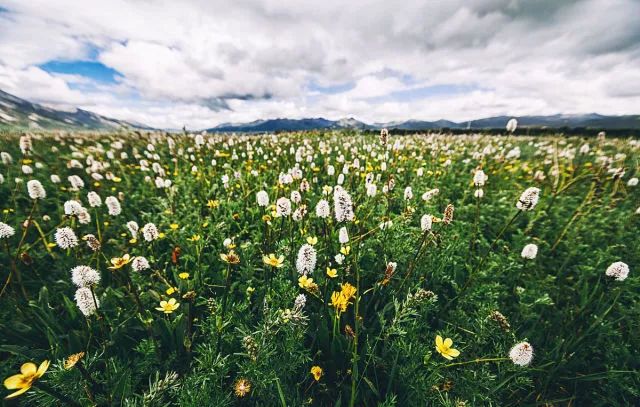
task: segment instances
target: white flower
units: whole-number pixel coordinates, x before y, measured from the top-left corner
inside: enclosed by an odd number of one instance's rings
[[[513,363],[519,366],[524,366],[528,365],[532,361],[533,355],[533,349],[531,345],[527,342],[522,342],[513,346],[509,352],[509,357]]]
[[[155,224],[151,223],[146,223],[143,227],[142,231],[144,239],[148,242],[154,241],[154,240],[158,239],[159,235],[159,233]]]
[[[276,205],[276,216],[278,217],[282,217],[291,215],[291,202],[288,198],[284,197],[282,197],[277,200]]]
[[[343,226],[339,230],[339,241],[341,244],[345,244],[349,242],[349,238],[347,228]]]
[[[517,128],[518,124],[517,119],[513,118],[507,122],[506,129],[509,132],[514,133]]]
[[[329,202],[326,200],[322,199],[317,203],[316,208],[316,215],[320,218],[325,219],[329,217],[330,215],[330,209]]]
[[[533,210],[539,201],[539,197],[540,189],[535,187],[530,187],[523,192],[520,197],[516,205],[517,209],[524,211],[529,211]]]
[[[366,193],[368,197],[374,197],[377,193],[377,187],[375,184],[371,183],[372,184],[367,184],[366,189]]]
[[[150,265],[148,261],[145,257],[139,256],[137,257],[136,257],[132,260],[131,265],[132,269],[139,272],[150,268]]]
[[[83,208],[80,202],[74,200],[70,200],[65,202],[63,206],[64,208],[65,215],[72,216],[77,216],[81,212]]]
[[[294,304],[294,308],[300,309],[299,310],[304,308],[307,300],[305,295],[301,293],[295,299]]]
[[[108,209],[108,211],[109,215],[114,216],[118,216],[121,212],[121,207],[120,203],[117,198],[113,196],[110,196],[106,198],[105,203]]]
[[[71,189],[72,191],[76,191],[84,187],[84,182],[79,176],[75,175],[68,176],[68,180],[71,185]]]
[[[96,192],[92,191],[87,194],[87,198],[90,206],[93,207],[97,207],[101,206],[102,202],[101,198]]]
[[[62,228],[58,228],[55,233],[54,237],[57,245],[62,249],[66,249],[76,247],[78,244],[78,239],[73,230],[69,227],[64,227]]]
[[[87,266],[82,265],[74,267],[71,271],[72,275],[72,281],[78,288],[85,287],[89,287],[97,285],[100,281],[100,274],[96,270],[92,268]]]
[[[432,225],[433,219],[431,215],[427,214],[421,217],[420,223],[422,232],[430,231],[432,227]]]
[[[77,215],[78,220],[80,224],[89,224],[91,221],[91,217],[87,209],[83,207],[81,207],[81,208]]]
[[[343,261],[344,261],[345,257],[343,254],[339,253],[334,258],[334,259],[338,265],[342,265]]]
[[[137,238],[138,233],[139,229],[138,223],[134,221],[130,221],[126,223],[126,225],[129,231],[132,236],[132,238]]]
[[[351,197],[345,189],[341,187],[336,187],[334,190],[334,207],[335,217],[337,222],[353,221],[355,217],[353,210],[353,206]]]
[[[297,204],[299,204],[301,201],[301,195],[299,191],[294,190],[293,192],[292,190],[290,197],[291,201]]]
[[[482,188],[479,188],[474,191],[474,197],[479,199],[483,198],[484,194],[484,192]]]
[[[632,177],[634,178],[630,178],[627,183],[628,186],[637,186],[639,181],[637,177]]]
[[[0,239],[5,239],[10,237],[14,235],[15,233],[15,229],[7,224],[3,222],[0,222]]]
[[[538,251],[538,249],[537,245],[533,244],[528,244],[526,245],[525,245],[521,253],[521,257],[525,259],[535,259],[537,255]]]
[[[269,202],[269,198],[267,192],[263,190],[261,190],[256,194],[257,204],[262,207],[264,207],[268,206]]]
[[[439,193],[439,189],[437,188],[425,192],[422,196],[422,200],[427,201],[428,201]]]
[[[96,311],[98,305],[99,307],[99,302],[97,298],[94,298],[91,290],[87,287],[83,287],[76,290],[75,297],[76,303],[81,312],[87,317],[93,315]]]
[[[54,174],[53,173],[50,177],[51,182],[55,184],[60,183],[61,181],[60,177],[58,175]]]
[[[46,192],[43,187],[39,180],[31,180],[27,182],[27,190],[30,197],[30,198],[35,200],[38,199],[44,199],[46,196]]]
[[[404,191],[404,199],[406,200],[410,200],[413,198],[413,194],[412,189],[410,186],[407,186]]]
[[[475,171],[473,179],[473,182],[476,187],[480,187],[484,186],[488,178],[488,177],[484,172],[482,169],[479,169]]]
[[[613,278],[618,281],[624,281],[627,277],[629,273],[629,267],[626,263],[618,261],[620,262],[615,262],[610,265],[607,269],[605,273],[608,276]]]
[[[296,268],[299,274],[306,275],[311,273],[314,271],[316,264],[316,251],[312,245],[308,244],[303,244],[298,253],[296,264]]]
[[[590,150],[590,148],[589,144],[586,144],[586,143],[580,147],[579,152],[579,153],[585,155],[583,154],[588,154]]]

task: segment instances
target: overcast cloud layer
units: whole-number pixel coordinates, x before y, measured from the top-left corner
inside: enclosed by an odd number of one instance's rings
[[[597,112],[605,114],[640,114],[640,0],[546,0],[348,1],[239,0],[227,1],[128,1],[0,0],[0,88],[29,100],[65,108],[76,106],[115,118],[131,120],[158,127],[206,128],[221,123],[280,117],[323,117],[334,119],[351,116],[369,122],[414,119],[440,119],[465,120],[502,114],[511,115]],[[51,62],[62,63],[66,70],[52,69]],[[94,70],[80,69],[89,61]]]

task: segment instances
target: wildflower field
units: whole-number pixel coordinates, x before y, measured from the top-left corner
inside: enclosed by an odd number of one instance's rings
[[[640,297],[638,228],[640,224],[639,141],[631,138],[542,136],[529,138],[512,131],[499,136],[430,134],[398,135],[339,131],[253,135],[134,133],[4,133],[0,135],[0,246],[0,370],[5,405],[63,406],[395,406],[638,405],[640,398]]]

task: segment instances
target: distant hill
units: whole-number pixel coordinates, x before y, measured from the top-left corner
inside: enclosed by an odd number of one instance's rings
[[[282,118],[256,121],[247,123],[223,124],[206,130],[212,132],[258,132],[297,131],[327,129],[379,129],[383,128],[403,130],[468,129],[503,129],[508,121],[513,116],[500,116],[462,122],[455,122],[447,120],[429,121],[412,120],[393,122],[368,124],[352,118],[346,118],[334,121],[322,118],[288,119]],[[586,128],[607,130],[612,129],[640,129],[640,115],[608,116],[593,113],[581,115],[564,115],[560,114],[547,116],[516,116],[519,128]]]
[[[122,128],[151,129],[147,126],[105,117],[82,109],[76,109],[72,111],[64,111],[52,109],[38,104],[32,103],[0,90],[0,128],[49,129],[88,130],[113,130]]]

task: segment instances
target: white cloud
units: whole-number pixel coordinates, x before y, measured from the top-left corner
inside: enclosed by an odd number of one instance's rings
[[[72,0],[0,0],[0,6],[9,11],[0,12],[0,88],[20,96],[49,104],[74,105],[118,118],[134,120],[161,127],[208,127],[220,123],[273,117],[352,116],[369,121],[446,118],[460,120],[503,114],[539,114],[596,112],[608,114],[636,113],[640,102],[640,24],[636,24],[640,8],[638,0],[536,0],[494,0],[431,2],[414,0],[397,3],[386,1],[344,1],[303,2],[291,0],[247,1],[85,1],[80,5]],[[123,75],[117,84],[107,85],[84,80],[76,75],[51,75],[36,66],[47,61],[94,58]],[[383,97],[405,89],[444,85],[470,88],[474,91],[438,94],[405,100]],[[324,86],[354,84],[340,93],[330,94],[309,90],[310,82]]]

